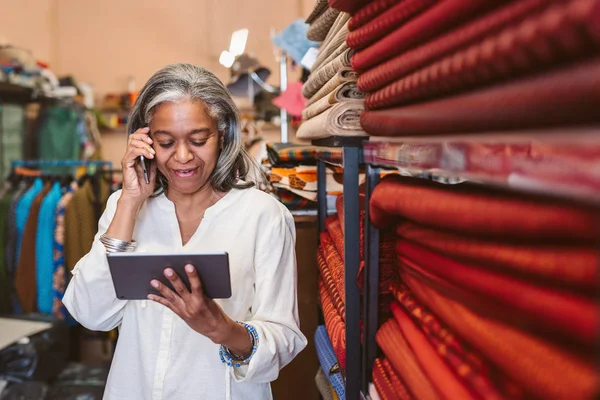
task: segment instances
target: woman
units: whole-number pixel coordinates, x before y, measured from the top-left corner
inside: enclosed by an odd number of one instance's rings
[[[276,379],[280,369],[291,361],[307,344],[299,328],[296,293],[295,227],[290,213],[280,203],[243,180],[253,164],[243,148],[238,123],[238,111],[223,84],[209,71],[187,64],[175,64],[158,71],[142,89],[130,116],[128,149],[123,159],[123,189],[110,197],[91,251],[77,264],[63,301],[70,313],[87,329],[107,331],[119,326],[119,338],[105,393],[105,399],[211,399],[271,399],[270,382]],[[169,267],[164,272],[176,290],[172,291],[155,279],[151,283],[162,296],[149,296],[150,302],[117,300],[107,263],[106,251],[131,249],[137,245],[135,252],[209,252],[224,251],[229,252],[232,298],[214,302],[203,295],[199,279],[193,268],[186,268],[192,287],[190,292]],[[139,160],[142,155],[149,161],[150,184],[146,184]]]

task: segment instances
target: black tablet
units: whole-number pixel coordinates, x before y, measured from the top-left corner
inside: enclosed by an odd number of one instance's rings
[[[193,265],[198,273],[205,293],[211,299],[221,299],[231,297],[231,287],[228,255],[227,252],[194,254],[154,254],[148,253],[125,252],[121,253],[108,253],[108,262],[117,298],[127,300],[140,300],[147,299],[147,294],[160,294],[150,284],[151,280],[155,279],[172,288],[171,284],[164,275],[164,270],[168,267],[172,268],[180,277],[189,290],[190,287],[189,280],[184,268],[188,264]]]

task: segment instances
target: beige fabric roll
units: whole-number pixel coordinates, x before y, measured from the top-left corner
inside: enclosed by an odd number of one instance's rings
[[[343,28],[344,24],[349,23],[350,15],[346,13],[340,13],[332,26],[323,42],[320,47],[322,49],[326,48],[339,31]]]
[[[339,86],[346,82],[356,82],[358,78],[358,74],[350,68],[347,67],[337,71],[337,72],[326,84],[319,89],[317,93],[307,100],[306,107],[310,106],[319,100],[328,95]]]
[[[339,70],[350,66],[350,59],[354,53],[351,49],[348,49],[336,58],[318,70],[312,73],[302,88],[302,92],[305,98],[309,99],[315,94],[330,80],[334,77]]]
[[[329,8],[328,1],[326,0],[317,0],[315,6],[315,7],[311,13],[307,18],[304,23],[311,24],[321,15]]]
[[[324,46],[322,45],[320,49],[314,64],[311,69],[313,71],[317,71],[321,66],[325,65],[344,51],[349,48],[346,43],[346,38],[349,32],[348,27],[348,22],[346,22],[342,28],[332,37],[331,41]]]
[[[302,117],[305,121],[318,115],[330,108],[335,104],[338,103],[351,100],[360,100],[365,98],[365,94],[359,91],[356,86],[356,82],[345,82],[336,88],[328,95],[303,110]]]
[[[364,109],[364,102],[361,100],[351,100],[335,104],[335,105],[324,112],[313,118],[302,123],[297,132],[296,138],[303,140],[312,140],[324,138],[332,136],[368,136],[362,129],[360,123],[360,117]]]
[[[307,31],[307,38],[313,41],[320,42],[325,40],[327,36],[339,15],[340,11],[332,8],[328,8],[325,12],[316,19],[309,27]]]

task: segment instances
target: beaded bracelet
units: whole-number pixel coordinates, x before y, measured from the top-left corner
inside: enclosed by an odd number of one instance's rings
[[[252,326],[243,322],[235,321],[244,327],[248,333],[251,342],[252,348],[251,354],[246,358],[233,354],[228,348],[223,345],[220,346],[219,354],[221,361],[225,364],[230,367],[240,367],[244,365],[248,365],[256,352],[258,345],[259,341],[259,337],[256,329]]]

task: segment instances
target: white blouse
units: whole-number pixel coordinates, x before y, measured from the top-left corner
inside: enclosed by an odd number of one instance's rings
[[[115,213],[120,191],[112,195],[99,222],[99,230],[91,250],[75,267],[63,301],[69,312],[87,329],[107,331],[119,326],[119,337],[104,396],[104,400],[151,400],[234,399],[263,400],[272,398],[269,382],[276,380],[280,370],[306,346],[307,340],[300,330],[297,306],[297,278],[295,248],[295,228],[293,218],[284,206],[266,193],[252,189],[233,189],[206,211],[200,226],[186,245],[182,246],[174,204],[163,195],[148,200],[139,212],[133,236],[138,243],[137,252],[206,252],[225,251],[229,254],[232,295],[229,299],[217,301],[227,315],[234,320],[245,321],[255,327],[259,335],[259,346],[249,365],[237,368],[228,367],[220,361],[218,345],[192,329],[168,308],[151,301],[129,301],[117,299],[108,266],[105,250],[99,238],[107,229]]]

